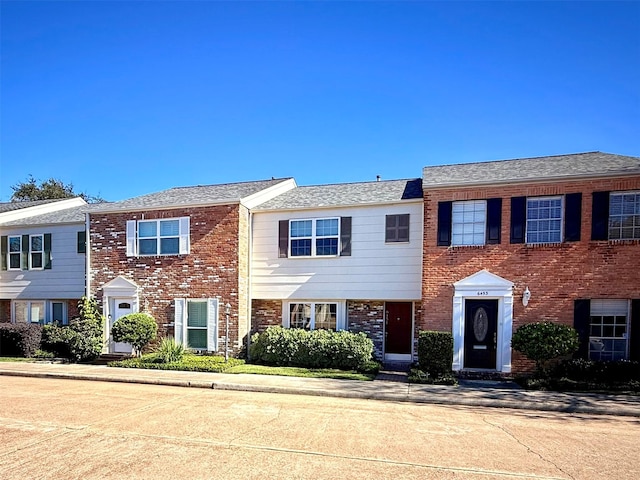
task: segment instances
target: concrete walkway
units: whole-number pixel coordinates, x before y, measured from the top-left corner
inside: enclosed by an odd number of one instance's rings
[[[589,414],[615,415],[640,417],[640,395],[622,395],[528,391],[517,388],[512,384],[502,385],[498,382],[464,381],[458,386],[419,385],[378,379],[370,382],[332,379],[320,379],[262,375],[209,373],[118,368],[104,366],[50,363],[2,362],[0,366],[0,375],[72,379],[98,381],[162,385],[256,392],[325,396],[405,402],[505,408]]]

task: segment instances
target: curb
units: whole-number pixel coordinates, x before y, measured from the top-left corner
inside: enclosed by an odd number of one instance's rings
[[[363,392],[333,389],[318,389],[269,385],[243,384],[215,381],[200,381],[158,378],[126,377],[69,373],[35,372],[0,370],[0,376],[62,379],[122,383],[183,387],[248,392],[316,396],[413,403],[417,404],[454,405],[469,407],[485,407],[535,411],[581,414],[640,417],[640,406],[636,408],[618,405],[614,407],[603,405],[570,405],[557,401],[519,401],[480,397],[467,397],[459,392],[411,392],[401,393],[379,392]]]

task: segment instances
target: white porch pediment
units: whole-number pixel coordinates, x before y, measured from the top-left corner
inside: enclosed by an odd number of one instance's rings
[[[135,296],[138,290],[138,285],[132,281],[125,278],[121,276],[119,276],[108,282],[102,287],[104,292],[106,296],[112,297],[117,296]]]
[[[515,284],[507,280],[484,269],[454,283],[453,285],[456,291],[466,291],[477,290],[481,288],[485,290],[511,290]]]

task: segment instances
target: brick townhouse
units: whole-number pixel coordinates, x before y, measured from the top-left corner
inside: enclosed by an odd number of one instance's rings
[[[90,240],[88,290],[101,302],[107,321],[105,335],[108,339],[114,321],[125,314],[141,311],[151,314],[157,320],[161,336],[173,335],[178,341],[186,341],[191,348],[202,351],[226,351],[236,354],[241,350],[249,329],[249,239],[250,209],[296,185],[292,178],[216,185],[175,188],[105,205],[91,212],[89,216],[89,236]],[[131,351],[130,345],[117,343],[109,339],[106,351],[113,353],[126,353]]]
[[[487,369],[505,373],[529,367],[527,362],[510,348],[512,332],[525,323],[544,320],[575,326],[581,339],[580,355],[586,358],[607,360],[640,358],[640,158],[593,152],[580,154],[429,167],[423,168],[424,208],[424,226],[421,329],[452,331],[454,336],[454,370]]]

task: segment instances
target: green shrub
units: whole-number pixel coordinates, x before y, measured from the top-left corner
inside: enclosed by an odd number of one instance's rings
[[[131,344],[136,356],[140,356],[143,348],[152,340],[157,336],[157,324],[155,320],[151,315],[144,313],[132,313],[119,318],[114,323],[111,330],[111,334],[115,342],[123,342]]]
[[[288,329],[278,326],[272,326],[262,333],[253,335],[251,346],[251,358],[254,362],[277,366],[294,366],[310,368],[323,368],[356,369],[365,368],[372,359],[373,351],[373,342],[363,333],[353,333],[345,331],[314,330],[308,331],[301,329]]]
[[[68,326],[48,325],[43,326],[42,343],[42,349],[53,353],[56,357],[67,358],[73,361],[88,361],[100,355],[103,345],[103,336],[104,318],[100,312],[100,308],[95,300],[84,297],[79,302],[80,317],[71,320]]]
[[[244,361],[236,358],[230,358],[226,363],[224,357],[218,356],[188,354],[184,355],[183,359],[176,362],[164,363],[157,353],[153,353],[137,357],[108,363],[108,366],[113,367],[136,368],[164,370],[176,370],[206,372],[220,373],[234,366],[245,364]]]
[[[411,383],[421,384],[440,385],[457,385],[458,381],[452,372],[443,373],[439,375],[435,376],[416,368],[412,368],[409,373],[408,377],[408,381]]]
[[[511,343],[513,349],[522,353],[528,358],[536,363],[536,368],[538,373],[542,373],[549,365],[551,361],[574,353],[578,350],[579,344],[579,340],[578,335],[575,329],[569,326],[550,322],[538,322],[521,325],[513,335]]]
[[[30,358],[34,356],[35,352],[40,348],[42,331],[42,327],[38,324],[24,323],[12,324],[14,323],[0,323],[0,355],[7,356],[13,356]]]
[[[453,360],[453,337],[450,332],[430,331],[422,331],[419,333],[418,346],[418,362],[420,369],[433,377],[437,377],[442,376],[451,372]]]
[[[168,363],[181,361],[186,353],[186,350],[183,344],[176,342],[172,336],[167,338],[163,338],[159,346],[155,352],[162,363]]]

